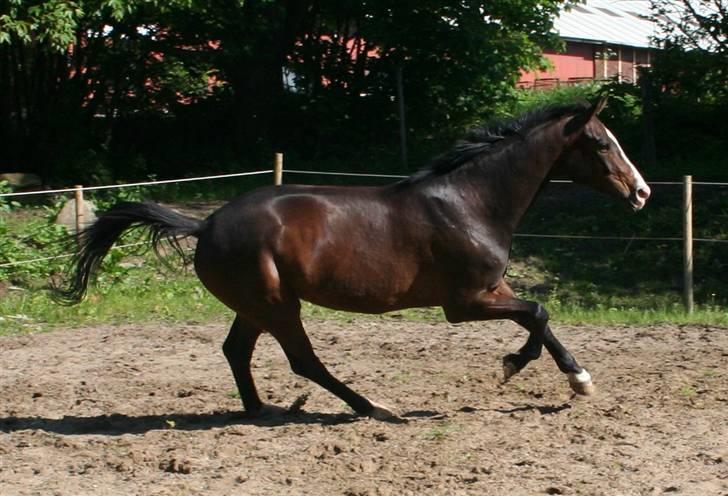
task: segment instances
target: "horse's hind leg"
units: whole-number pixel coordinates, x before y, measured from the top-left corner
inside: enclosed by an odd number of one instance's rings
[[[293,372],[309,379],[318,384],[344,401],[358,414],[365,415],[381,420],[393,417],[393,413],[387,408],[372,402],[354,391],[334,377],[330,373],[316,356],[299,316],[300,306],[293,312],[285,312],[288,316],[284,318],[280,314],[269,328],[270,332],[280,344],[290,363]]]
[[[259,413],[263,405],[257,393],[253,378],[251,373],[250,366],[253,351],[258,338],[262,330],[248,323],[238,315],[234,321],[223,345],[223,351],[231,369],[244,407],[247,413],[253,415]]]

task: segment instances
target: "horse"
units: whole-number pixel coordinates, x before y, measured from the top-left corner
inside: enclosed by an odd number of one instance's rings
[[[529,332],[524,346],[502,358],[504,382],[516,374],[546,348],[576,394],[587,395],[594,391],[591,375],[557,339],[550,329],[548,313],[540,303],[519,299],[504,279],[515,229],[541,189],[551,178],[564,176],[616,197],[635,212],[644,207],[651,190],[620,146],[615,135],[597,118],[607,101],[603,96],[593,103],[579,102],[541,108],[515,118],[493,122],[475,130],[423,169],[401,181],[377,187],[287,185],[258,188],[232,200],[201,221],[150,202],[122,202],[115,205],[79,235],[79,249],[63,285],[55,287],[55,297],[71,305],[85,296],[90,279],[115,241],[128,229],[143,229],[149,234],[149,243],[157,252],[161,241],[197,237],[193,266],[201,283],[236,315],[222,347],[238,389],[245,415],[256,417],[283,409],[261,402],[250,369],[251,358],[260,333],[269,332],[282,347],[294,373],[313,381],[346,402],[356,414],[382,420],[397,417],[391,409],[368,399],[334,377],[317,357],[300,319],[301,300],[339,310],[375,314],[408,308],[441,306],[449,323],[509,318]]]

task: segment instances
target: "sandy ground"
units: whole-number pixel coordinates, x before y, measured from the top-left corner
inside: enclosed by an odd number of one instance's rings
[[[544,356],[506,384],[500,384],[500,358],[522,346],[526,333],[510,323],[450,324],[373,320],[309,322],[307,327],[321,358],[335,374],[372,399],[396,409],[403,422],[389,423],[354,416],[341,401],[291,372],[279,348],[269,336],[262,336],[254,358],[254,374],[263,398],[286,407],[302,394],[311,393],[301,412],[256,422],[240,418],[232,378],[220,349],[226,326],[108,326],[0,338],[0,495],[351,495],[519,495],[542,494],[627,495],[728,495],[728,329],[693,326],[619,327],[553,326],[556,333],[593,375],[598,394],[589,398],[575,398],[550,357]]]

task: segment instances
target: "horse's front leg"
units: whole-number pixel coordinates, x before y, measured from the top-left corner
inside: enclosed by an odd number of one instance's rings
[[[504,356],[502,360],[503,368],[503,381],[507,382],[511,377],[519,372],[530,362],[537,359],[541,356],[543,345],[541,338],[537,333],[529,333],[527,341],[519,350],[517,353],[511,353]]]
[[[548,314],[541,304],[516,298],[508,286],[503,282],[495,290],[475,292],[460,298],[443,307],[447,320],[454,323],[466,321],[505,319],[512,320],[529,330],[529,338],[526,344],[515,354],[506,355],[503,360],[505,380],[522,369],[530,361],[540,356],[541,346],[545,346],[562,372],[568,375],[570,385],[577,394],[587,395],[592,393],[594,389],[590,375],[585,368],[581,367],[571,353],[556,339],[548,325]]]

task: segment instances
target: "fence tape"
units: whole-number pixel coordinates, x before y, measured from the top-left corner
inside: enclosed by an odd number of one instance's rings
[[[82,187],[82,191],[89,191],[109,189],[118,189],[132,187],[153,185],[188,182],[206,180],[265,174],[274,172],[272,170],[266,170],[218,175],[203,176],[199,177],[142,182],[113,185],[106,185]],[[46,194],[51,194],[75,192],[77,188],[63,188],[65,189],[47,190],[43,190],[27,192],[20,192],[0,194],[0,197],[24,196]]]

